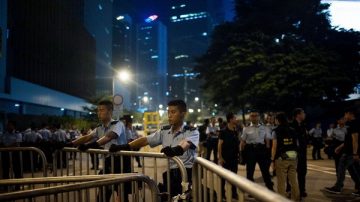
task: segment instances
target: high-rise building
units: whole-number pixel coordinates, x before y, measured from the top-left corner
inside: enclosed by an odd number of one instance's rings
[[[113,16],[112,12],[113,6],[113,0],[84,0],[84,22],[85,26],[88,31],[94,38],[96,42],[96,95],[111,95],[113,90],[112,87],[112,83],[114,72],[112,64],[112,38]]]
[[[215,26],[226,21],[230,21],[233,17],[233,12],[227,10],[232,4],[233,0],[221,0],[217,1],[209,0],[201,0],[197,1],[185,0],[175,0],[170,3],[168,10],[169,10],[168,20],[169,38],[169,81],[170,97],[175,98],[184,99],[190,106],[199,104],[198,100],[201,94],[199,80],[195,78],[199,74],[193,71],[193,69],[196,64],[196,58],[204,54],[208,47],[212,31]]]
[[[192,71],[196,63],[196,58],[205,53],[209,43],[209,36],[212,29],[210,14],[208,11],[208,4],[207,0],[194,1],[188,0],[177,0],[170,3],[168,20],[169,18],[169,34],[171,37],[169,40],[169,67],[170,65],[169,72],[170,97],[173,98],[183,99],[191,105],[190,101],[199,96],[199,81],[195,78],[197,73]]]
[[[94,92],[94,59],[95,41],[80,22],[66,12],[61,5],[54,1],[42,0],[33,1],[19,0],[17,1],[8,1],[8,20],[7,59],[7,72],[9,76],[24,80],[79,97],[88,98],[92,96]]]
[[[2,0],[4,1],[0,1],[0,93],[5,93],[5,89],[6,81],[5,83],[6,77],[6,56],[7,36],[7,0]]]
[[[84,112],[83,107],[89,104],[81,98],[88,98],[92,96],[95,90],[95,43],[94,39],[83,26],[80,18],[71,14],[77,9],[81,10],[81,0],[74,2],[67,0],[62,1],[56,0],[39,0],[33,1],[21,0],[11,1],[1,0],[0,5],[0,101],[0,114],[5,113],[33,114],[64,115],[78,116]],[[66,10],[72,6],[73,12]],[[67,2],[66,6],[61,3]]]
[[[137,26],[136,45],[136,80],[138,84],[137,89],[137,96],[139,100],[139,108],[150,110],[156,110],[160,104],[165,105],[167,101],[167,94],[168,90],[167,87],[168,65],[167,54],[168,56],[167,47],[167,27],[161,22],[156,20],[157,16],[153,15],[148,18],[148,21]]]
[[[121,12],[114,11],[113,24],[112,62],[112,65],[117,72],[126,71],[129,73],[131,78],[133,78],[135,63],[134,64],[135,45],[134,41],[136,30],[131,17],[127,14],[121,14]],[[114,82],[114,94],[122,95],[123,99],[123,108],[129,109],[133,108],[133,103],[135,99],[135,87],[133,80],[127,81],[119,81],[117,78]]]

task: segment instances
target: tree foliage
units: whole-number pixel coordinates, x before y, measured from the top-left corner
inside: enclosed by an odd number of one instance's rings
[[[320,0],[305,1],[301,0],[236,0],[236,7],[237,16],[234,22],[227,22],[216,27],[212,36],[212,42],[206,53],[198,59],[196,70],[200,72],[200,79],[204,80],[203,90],[206,97],[211,101],[219,104],[225,109],[237,110],[242,109],[249,105],[262,110],[286,110],[298,106],[304,106],[344,100],[359,81],[359,33],[351,30],[337,29],[331,27],[328,19],[329,15],[327,11],[329,4],[321,4]]]

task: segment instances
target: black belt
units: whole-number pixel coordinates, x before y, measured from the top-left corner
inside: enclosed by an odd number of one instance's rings
[[[265,146],[265,144],[257,143],[259,144],[246,144],[251,148],[264,148]]]

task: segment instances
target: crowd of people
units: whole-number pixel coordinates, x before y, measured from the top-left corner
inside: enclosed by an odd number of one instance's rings
[[[244,125],[232,112],[226,115],[226,124],[220,117],[217,124],[215,117],[204,120],[204,124],[199,127],[200,137],[200,142],[198,154],[203,157],[214,162],[235,173],[238,171],[238,163],[246,166],[246,178],[254,182],[254,172],[256,163],[258,164],[266,187],[270,190],[274,190],[270,172],[272,167],[273,172],[272,176],[277,176],[277,192],[294,200],[298,201],[307,196],[306,187],[307,161],[307,147],[312,144],[312,156],[313,160],[323,160],[321,153],[321,148],[328,155],[329,159],[334,159],[337,176],[337,181],[335,185],[331,187],[325,187],[325,191],[338,194],[341,193],[346,170],[348,170],[355,184],[355,190],[352,194],[355,196],[360,196],[359,187],[359,177],[360,171],[359,162],[358,137],[360,125],[356,118],[356,108],[349,108],[345,110],[343,117],[338,117],[337,124],[331,124],[326,134],[323,133],[320,122],[317,122],[313,128],[307,128],[305,121],[306,115],[303,109],[299,108],[293,110],[291,117],[282,112],[276,113],[270,113],[265,116],[263,124],[260,120],[260,114],[256,111],[251,111],[249,115],[249,122]],[[236,190],[233,186],[233,198],[237,198]]]
[[[198,127],[184,124],[187,111],[186,103],[181,100],[173,100],[168,103],[168,117],[169,125],[163,127],[154,133],[144,137],[140,136],[132,126],[132,120],[130,115],[122,116],[121,121],[112,119],[113,105],[111,101],[103,101],[98,104],[97,113],[100,125],[89,130],[80,132],[73,127],[67,130],[62,129],[59,124],[51,128],[44,125],[40,130],[32,127],[20,133],[16,129],[16,122],[8,121],[5,132],[0,135],[0,145],[7,147],[16,146],[40,146],[50,160],[52,151],[46,150],[53,147],[40,145],[54,145],[54,149],[60,149],[64,147],[76,147],[81,151],[85,151],[91,148],[102,148],[114,152],[122,150],[137,150],[148,145],[152,147],[162,145],[161,152],[170,157],[179,156],[187,169],[188,179],[191,187],[191,170],[196,156],[200,156],[212,161],[237,174],[239,164],[246,166],[246,178],[254,182],[254,172],[257,163],[260,168],[261,174],[267,188],[274,191],[272,176],[277,178],[277,192],[294,200],[298,201],[307,196],[306,187],[307,159],[307,149],[309,143],[313,145],[312,158],[317,161],[322,159],[320,150],[325,147],[324,151],[330,158],[334,158],[337,175],[337,181],[334,186],[325,188],[326,191],[333,193],[341,193],[346,170],[350,173],[355,185],[354,195],[359,197],[360,175],[358,143],[359,125],[356,118],[356,108],[345,109],[344,117],[339,117],[337,125],[333,124],[327,131],[325,138],[321,128],[321,123],[316,123],[314,128],[308,130],[305,124],[306,115],[303,109],[299,108],[294,109],[291,117],[282,112],[266,114],[263,124],[259,111],[254,110],[249,113],[248,123],[244,124],[238,119],[234,113],[226,113],[226,122],[221,118],[212,117],[204,120],[204,124]],[[180,172],[175,162],[170,161],[170,172],[172,197],[182,194]],[[114,165],[123,165],[123,168],[115,167],[113,173],[130,172],[130,159],[126,158],[114,157]],[[111,158],[106,157],[101,173],[111,173]],[[98,169],[99,161],[96,155],[92,155],[91,160],[94,169]],[[167,173],[164,172],[163,179],[162,192],[167,190]],[[13,166],[16,179],[22,177],[17,166]],[[238,198],[236,187],[232,187],[232,198]],[[108,201],[112,193],[109,188],[105,194]],[[3,179],[9,178],[8,173],[4,167]],[[224,182],[222,182],[222,196],[225,196]],[[9,159],[3,158],[3,165],[7,165]],[[131,190],[125,189],[125,195],[129,194]],[[141,166],[140,162],[137,158],[139,168]],[[16,156],[13,162],[17,161]]]

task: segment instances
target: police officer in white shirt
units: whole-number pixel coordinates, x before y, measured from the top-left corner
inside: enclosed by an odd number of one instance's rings
[[[218,161],[218,145],[219,133],[220,129],[219,127],[214,124],[216,124],[216,120],[215,117],[212,117],[209,124],[206,129],[206,133],[208,137],[207,142],[207,154],[206,159],[209,160],[210,160],[211,153],[213,150],[214,157],[214,161],[217,165]]]
[[[114,152],[122,150],[128,150],[136,148],[140,148],[149,145],[153,147],[160,145],[164,146],[161,152],[170,157],[178,156],[182,161],[186,168],[189,182],[191,185],[192,175],[191,171],[196,155],[196,148],[199,142],[199,133],[197,129],[184,126],[184,120],[187,110],[186,103],[181,100],[173,100],[168,103],[168,120],[170,125],[148,136],[142,137],[124,145],[112,145],[109,151]],[[181,177],[179,169],[177,167],[176,163],[170,160],[170,168],[171,196],[175,196],[181,193]],[[163,177],[167,175],[164,173]],[[164,184],[166,181],[164,178]],[[164,187],[167,187],[165,183]]]
[[[241,142],[240,146],[242,151],[246,153],[246,165],[247,179],[254,181],[253,177],[255,169],[256,163],[258,163],[261,171],[262,176],[264,180],[265,184],[268,189],[273,190],[273,183],[270,176],[269,169],[269,164],[271,161],[269,152],[271,135],[269,128],[264,125],[260,124],[259,119],[259,113],[256,111],[252,111],[250,114],[250,118],[251,124],[243,129],[243,133],[241,137]]]
[[[9,154],[11,153],[12,155],[12,166],[15,178],[22,178],[21,170],[21,166],[17,165],[20,163],[20,154],[19,152],[2,152],[2,179],[9,179],[10,169],[10,159]],[[8,121],[6,125],[6,131],[2,134],[1,139],[2,147],[19,147],[21,142],[22,142],[22,134],[16,131],[16,122],[14,121]],[[16,186],[15,189],[19,191],[19,186]]]
[[[97,127],[89,134],[81,137],[71,142],[72,145],[77,146],[80,151],[85,151],[90,148],[95,148],[99,149],[103,144],[105,149],[109,149],[112,144],[117,145],[125,144],[127,143],[124,124],[120,121],[116,121],[112,120],[113,104],[111,101],[106,100],[102,101],[98,104],[97,111],[98,117],[101,122],[101,124]],[[123,173],[131,172],[130,161],[129,157],[123,157]],[[111,173],[111,157],[109,156],[105,158],[105,163],[104,170],[101,172],[107,174]],[[116,156],[114,159],[114,173],[121,173],[121,168],[117,165],[121,165],[120,156]],[[127,194],[129,194],[131,190],[131,186],[125,185],[125,201],[129,201],[128,200]],[[111,188],[106,190],[106,200],[109,201],[111,196]]]

